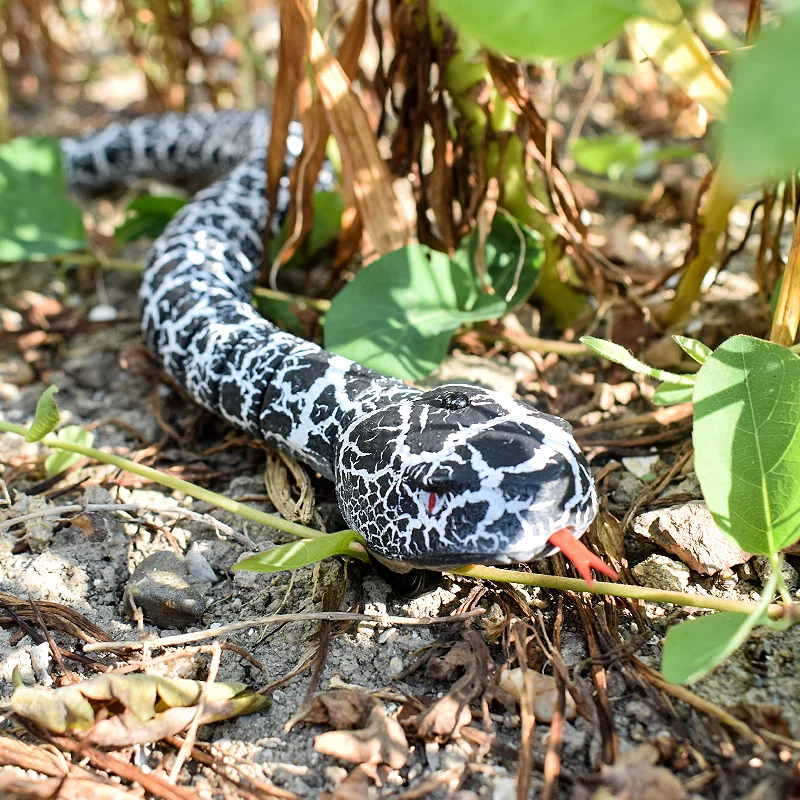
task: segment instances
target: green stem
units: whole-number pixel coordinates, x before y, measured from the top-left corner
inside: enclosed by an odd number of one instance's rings
[[[94,448],[61,440],[55,436],[49,435],[40,440],[42,444],[48,447],[72,452],[128,471],[159,484],[178,491],[250,520],[305,539],[320,538],[326,534],[257,510],[247,505],[160,471]],[[0,421],[0,431],[6,431],[25,437],[29,431],[25,427],[4,421]]]
[[[758,609],[758,604],[708,596],[700,596],[653,588],[603,582],[594,582],[591,587],[583,580],[502,569],[495,567],[473,565],[449,571],[453,574],[479,579],[566,591],[583,592],[600,595],[626,598],[645,601],[722,611],[730,611],[748,614]],[[786,615],[787,607],[782,604],[771,604],[768,611],[771,618],[779,618]]]
[[[72,266],[86,266],[91,268],[112,269],[119,271],[141,273],[145,270],[141,262],[95,255],[91,253],[76,252],[74,253],[61,253],[50,257],[51,260],[57,263]]]
[[[264,287],[255,287],[253,292],[255,297],[262,297],[269,300],[276,300],[311,309],[321,314],[326,314],[329,310],[331,305],[331,301],[323,298],[314,298],[309,296],[289,293]]]
[[[769,556],[773,575],[776,576],[778,590],[784,603],[791,606],[792,599],[782,571],[783,556],[779,553],[774,553]]]
[[[487,566],[472,565],[448,571],[452,574],[477,579],[518,584],[556,590],[580,592],[720,611],[731,611],[748,614],[759,608],[758,604],[713,597],[705,597],[652,588],[602,582],[595,582],[591,587],[583,580],[536,574]],[[39,441],[47,447],[69,451],[125,470],[250,520],[305,539],[322,538],[326,534],[257,510],[242,503],[154,469],[97,449],[61,440],[49,434]],[[767,612],[772,619],[794,619],[795,605],[771,604]],[[25,437],[29,431],[26,427],[0,420],[0,431],[7,431]]]

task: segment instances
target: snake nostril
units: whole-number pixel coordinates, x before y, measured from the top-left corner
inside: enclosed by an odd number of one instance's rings
[[[442,398],[442,402],[445,408],[451,410],[460,410],[470,405],[470,400],[467,394],[461,391],[453,391],[445,394]]]

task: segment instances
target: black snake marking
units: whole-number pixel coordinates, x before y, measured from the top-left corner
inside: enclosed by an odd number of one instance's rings
[[[586,549],[576,541],[597,514],[597,498],[591,473],[565,421],[542,413],[528,404],[471,385],[451,385],[424,392],[379,374],[281,330],[258,315],[251,304],[251,292],[260,264],[266,215],[264,157],[269,128],[267,113],[229,111],[146,117],[109,127],[83,138],[61,140],[67,179],[72,188],[96,189],[132,176],[226,175],[201,192],[177,214],[150,250],[140,292],[142,326],[147,343],[165,370],[202,405],[265,442],[301,460],[334,482],[342,513],[377,558],[395,570],[528,561],[561,548],[580,565],[581,573],[591,579],[588,564],[614,574],[600,559],[589,562]],[[292,129],[288,142],[287,171],[303,146],[299,129]],[[277,209],[284,213],[289,200],[284,176]],[[329,167],[318,178],[322,186],[332,185]]]

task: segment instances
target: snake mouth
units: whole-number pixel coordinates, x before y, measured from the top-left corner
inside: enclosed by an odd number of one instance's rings
[[[580,540],[576,538],[571,530],[567,528],[563,528],[548,536],[548,542],[562,552],[573,564],[587,585],[592,588],[594,584],[594,579],[591,572],[592,568],[610,577],[614,580],[619,580],[619,576],[615,570],[587,548]]]

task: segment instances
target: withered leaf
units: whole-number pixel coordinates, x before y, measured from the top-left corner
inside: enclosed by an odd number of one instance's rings
[[[350,83],[341,65],[330,52],[318,31],[314,30],[311,35],[310,57],[320,95],[327,111],[330,125],[341,151],[345,184],[352,187],[365,228],[378,255],[397,250],[409,241],[409,229],[402,207],[392,188],[391,176],[379,152],[376,137],[370,127],[368,118],[359,100],[350,87]]]
[[[60,800],[85,800],[90,797],[94,800],[135,800],[144,796],[144,791],[139,787],[131,789],[97,780],[71,777],[61,778],[57,777],[38,779],[30,779],[14,773],[0,776],[0,796],[6,800],[51,800],[56,797]]]
[[[472,715],[468,705],[484,691],[490,676],[490,659],[488,649],[478,633],[469,629],[461,632],[461,641],[457,642],[443,658],[430,660],[427,669],[428,675],[440,679],[451,679],[458,668],[463,668],[463,675],[454,682],[449,692],[421,715],[417,722],[417,735],[423,738],[435,737],[439,739],[458,738],[462,728],[471,722]]]
[[[314,223],[313,200],[314,187],[325,157],[326,146],[330,131],[327,115],[321,96],[317,95],[307,109],[301,109],[301,119],[304,131],[314,133],[305,136],[303,150],[292,169],[290,176],[290,189],[292,200],[288,224],[289,236],[275,260],[284,265],[292,256],[311,231]],[[367,4],[365,0],[360,0],[341,43],[337,57],[346,76],[351,80],[357,75],[358,59],[364,43],[367,23]],[[351,259],[361,238],[361,228],[359,224],[355,246],[347,260]],[[347,220],[349,228],[343,225],[343,232],[351,235],[352,217],[350,213]],[[352,197],[351,207],[355,209],[355,201]]]
[[[166,678],[158,676],[105,674],[84,682],[53,690],[23,686],[16,689],[11,699],[11,705],[17,715],[36,722],[52,732],[60,734],[81,733],[82,742],[107,747],[120,747],[154,741],[179,733],[192,721],[206,684],[199,681]],[[258,711],[268,705],[269,699],[252,692],[243,684],[219,682],[207,687],[204,707],[199,721],[204,724]]]
[[[305,63],[309,48],[309,36],[316,17],[317,0],[280,0],[280,38],[278,60],[278,68],[272,114],[271,132],[266,161],[267,179],[267,198],[270,217],[267,222],[265,236],[268,243],[271,227],[271,218],[277,206],[279,183],[284,171],[289,126],[294,113],[295,100],[298,96],[300,87],[305,80]],[[270,251],[265,247],[265,254]]]
[[[401,769],[408,759],[408,743],[403,729],[395,719],[387,716],[382,705],[376,705],[371,711],[365,728],[353,730],[341,730],[326,732],[315,737],[314,747],[318,752],[358,764],[386,764],[392,769]]]
[[[601,774],[603,785],[594,795],[594,800],[688,800],[689,796],[676,776],[666,768],[655,766],[659,758],[659,753],[653,745],[644,744],[622,755],[613,767],[603,767]]]
[[[325,724],[337,729],[353,729],[365,726],[372,710],[381,702],[367,693],[346,689],[318,693],[313,699],[311,707],[300,721],[312,724]]]
[[[558,702],[558,688],[554,678],[529,669],[528,674],[533,683],[534,705],[534,714],[537,722],[551,722],[555,713]],[[523,671],[520,667],[503,672],[499,681],[500,688],[511,695],[519,702],[523,689]],[[564,716],[568,720],[574,719],[577,715],[575,703],[571,696],[567,692]]]

